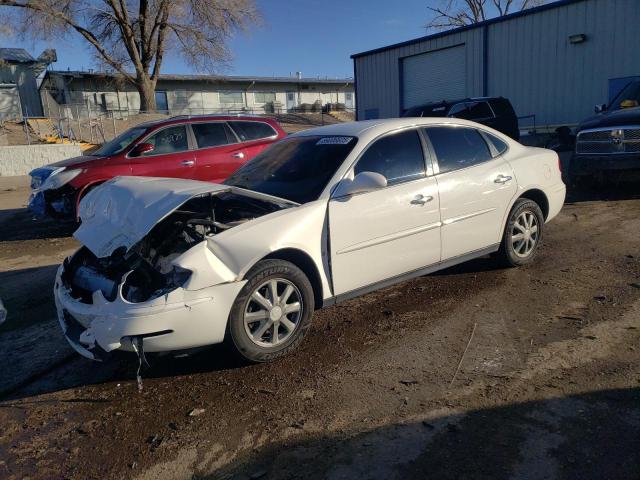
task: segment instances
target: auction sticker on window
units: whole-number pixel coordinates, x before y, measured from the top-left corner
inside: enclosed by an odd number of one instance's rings
[[[353,138],[354,137],[324,137],[319,140],[316,144],[317,145],[345,145],[349,143]]]

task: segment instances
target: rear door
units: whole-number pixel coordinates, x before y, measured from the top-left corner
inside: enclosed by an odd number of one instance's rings
[[[191,124],[196,146],[196,158],[197,166],[195,174],[195,178],[199,180],[221,183],[250,158],[245,144],[240,141],[225,121],[209,121],[207,122],[199,122]]]
[[[230,121],[229,124],[244,147],[244,151],[246,156],[246,160],[253,158],[273,143],[278,137],[278,133],[272,126],[265,122],[244,120]]]
[[[183,178],[195,178],[196,162],[195,153],[191,146],[188,131],[188,126],[184,124],[165,126],[138,143],[149,143],[154,145],[154,150],[137,157],[129,157],[132,175]]]
[[[505,214],[518,187],[511,166],[495,148],[491,148],[477,129],[463,126],[444,125],[425,128],[424,130],[437,160],[435,167],[440,197],[440,206],[442,226],[442,261],[496,245],[500,242]]]

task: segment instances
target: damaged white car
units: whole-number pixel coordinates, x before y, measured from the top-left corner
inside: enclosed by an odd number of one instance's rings
[[[487,127],[458,119],[404,118],[339,124],[300,132],[280,141],[239,169],[223,185],[177,179],[119,177],[90,192],[80,205],[81,225],[74,235],[84,246],[59,267],[54,290],[60,325],[73,348],[90,359],[102,359],[115,350],[157,352],[189,349],[228,341],[243,358],[258,362],[274,359],[296,347],[309,328],[314,310],[367,292],[491,253],[505,265],[516,266],[532,261],[541,242],[544,224],[559,213],[566,194],[555,152],[526,147]]]

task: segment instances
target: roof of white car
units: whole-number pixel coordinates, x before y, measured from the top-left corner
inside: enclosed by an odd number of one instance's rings
[[[426,126],[438,124],[452,124],[461,125],[478,126],[476,123],[457,118],[437,117],[405,117],[399,118],[369,120],[334,124],[310,129],[295,133],[294,136],[311,136],[315,135],[330,136],[349,136],[362,137],[366,132],[367,136],[376,136],[389,131],[405,127],[416,126],[422,125]]]

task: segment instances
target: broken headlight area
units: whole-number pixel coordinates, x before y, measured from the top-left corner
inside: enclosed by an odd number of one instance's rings
[[[188,250],[210,237],[247,221],[281,209],[283,205],[232,193],[226,192],[218,195],[204,195],[193,198],[155,225],[151,231],[128,251],[123,247],[116,249],[109,257],[99,258],[86,247],[81,248],[70,260],[66,261],[61,279],[73,298],[88,304],[94,303],[94,293],[99,291],[107,301],[115,301],[120,291],[124,300],[133,303],[146,302],[162,296],[186,284],[193,272],[173,264],[175,260]]]
[[[157,269],[145,258],[138,253],[133,251],[125,255],[117,251],[110,257],[99,259],[84,246],[65,264],[65,268],[61,278],[63,284],[69,291],[72,297],[84,303],[92,304],[94,300],[94,293],[99,291],[106,300],[111,302],[115,300],[121,287],[123,300],[133,303],[139,303],[155,299],[184,285],[192,273],[174,265],[167,273]]]
[[[49,215],[56,218],[64,218],[73,215],[77,190],[69,185],[65,185],[60,188],[53,190],[37,190],[33,191],[29,200],[28,210],[37,215]]]

